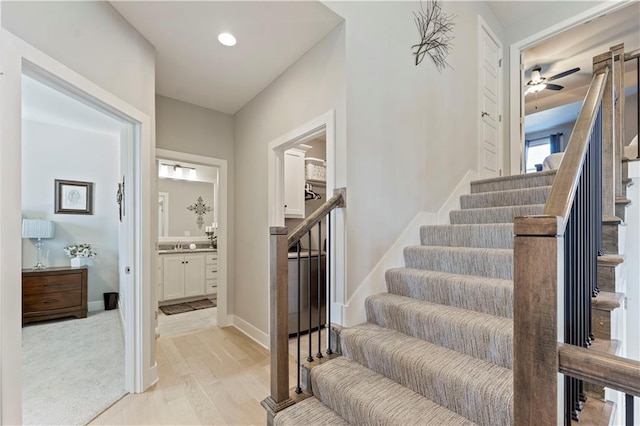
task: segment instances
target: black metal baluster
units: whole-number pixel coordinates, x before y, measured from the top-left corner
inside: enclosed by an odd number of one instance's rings
[[[317,282],[316,289],[317,287],[318,319],[318,351],[316,355],[317,358],[323,358],[322,350],[321,345],[321,338],[322,330],[321,326],[322,302],[321,304],[322,289],[321,285],[322,281],[321,276],[322,271],[321,264],[322,252],[322,248],[321,219],[318,223],[318,245],[317,278]]]
[[[331,355],[333,352],[331,346],[331,301],[332,303],[331,294],[331,251],[331,241],[332,243],[331,234],[331,212],[327,216],[327,241],[328,239],[326,254],[326,289],[327,293],[326,301],[327,313],[327,317],[326,321],[328,332],[327,331],[328,342],[328,346],[326,352],[327,355]]]
[[[308,263],[307,262],[308,275],[307,289],[308,295],[308,354],[307,361],[313,363],[314,359],[312,355],[312,338],[311,334],[312,330],[312,296],[311,292],[312,286],[312,278],[311,269],[312,265],[311,254],[311,232],[309,229],[308,234],[308,257],[307,255]]]
[[[628,426],[633,426],[634,424],[634,396],[629,394],[625,394],[625,425]]]
[[[301,327],[301,267],[300,248],[300,244],[299,239],[296,244],[297,252],[297,334],[296,332],[297,340],[297,385],[295,391],[297,394],[301,394],[302,392],[300,384],[301,382],[301,335],[300,331]]]

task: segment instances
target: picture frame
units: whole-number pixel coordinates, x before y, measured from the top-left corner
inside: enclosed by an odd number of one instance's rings
[[[55,214],[80,214],[93,215],[93,182],[88,182],[76,181],[55,179]]]

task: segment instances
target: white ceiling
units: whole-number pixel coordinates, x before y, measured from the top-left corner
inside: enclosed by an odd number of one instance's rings
[[[120,135],[123,123],[89,106],[27,76],[23,74],[22,79],[22,118],[26,120],[74,128],[76,129],[94,132]]]
[[[317,1],[210,1],[196,2],[174,1],[111,1],[112,6],[156,48],[156,92],[162,95],[233,115],[341,22],[341,18]],[[222,46],[216,39],[220,32],[230,32],[238,39],[235,47]]]
[[[626,52],[640,48],[640,2],[633,2],[629,6],[573,28],[524,51],[525,83],[530,79],[531,69],[537,66],[542,67],[541,76],[548,77],[579,66],[581,71],[552,82],[565,87],[559,91],[544,90],[538,94],[530,94],[525,97],[525,111],[529,114],[580,101],[584,98],[592,75],[592,60],[594,56],[608,51],[611,46],[624,43]],[[635,67],[628,65],[626,79],[635,83]]]

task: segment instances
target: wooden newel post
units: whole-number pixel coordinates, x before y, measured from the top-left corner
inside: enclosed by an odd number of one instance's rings
[[[557,317],[559,310],[559,298],[563,301],[563,289],[559,288],[558,282],[563,283],[558,278],[562,272],[563,238],[557,237],[558,219],[554,216],[541,216],[537,217],[517,217],[514,223],[514,363],[514,417],[516,425],[557,425],[562,413],[558,414],[558,395],[564,396],[564,392],[559,393],[558,385],[562,386],[564,381],[558,381],[558,340]]]
[[[272,424],[274,415],[295,402],[289,397],[289,364],[288,341],[288,244],[287,235],[288,231],[286,227],[270,227],[270,341],[271,381],[270,386],[271,394],[261,403],[267,410],[267,416],[268,424]]]

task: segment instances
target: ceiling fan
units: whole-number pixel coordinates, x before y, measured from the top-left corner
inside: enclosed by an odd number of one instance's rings
[[[545,89],[550,90],[558,91],[563,89],[565,87],[555,84],[550,84],[549,82],[565,77],[581,70],[579,67],[574,68],[557,74],[547,78],[540,76],[541,67],[537,67],[532,69],[531,76],[531,80],[527,83],[526,87],[525,95],[532,93],[537,93]]]

